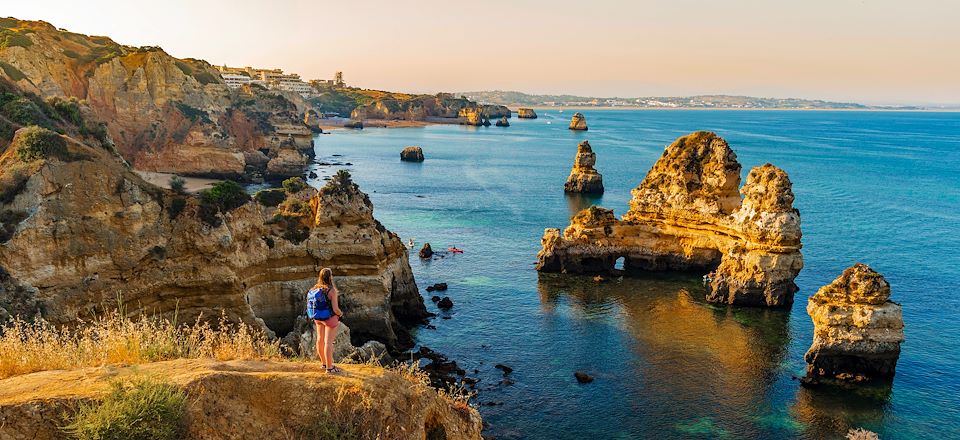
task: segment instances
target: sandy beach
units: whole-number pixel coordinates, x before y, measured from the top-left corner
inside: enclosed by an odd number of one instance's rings
[[[148,182],[152,184],[163,188],[170,189],[170,179],[176,174],[136,170],[134,170],[136,174]],[[185,182],[185,190],[190,193],[195,193],[210,187],[221,180],[214,179],[191,177],[182,177]]]

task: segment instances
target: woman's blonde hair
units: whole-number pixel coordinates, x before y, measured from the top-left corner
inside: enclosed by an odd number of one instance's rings
[[[324,268],[320,271],[317,282],[314,287],[321,288],[326,288],[328,289],[333,288],[333,284],[332,271],[330,268]]]

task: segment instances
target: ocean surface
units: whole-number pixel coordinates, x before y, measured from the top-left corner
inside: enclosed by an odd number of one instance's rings
[[[567,130],[572,111],[549,110],[535,120],[511,119],[511,128],[440,125],[421,128],[342,130],[316,137],[317,161],[352,163],[348,166],[311,166],[321,175],[313,184],[346,167],[375,204],[375,216],[405,241],[430,242],[435,249],[460,248],[466,252],[423,262],[412,253],[410,262],[429,310],[439,314],[430,327],[416,330],[417,342],[445,354],[481,380],[477,400],[490,436],[500,439],[770,438],[842,438],[849,428],[860,427],[877,432],[882,439],[960,438],[960,113],[787,111],[584,111],[590,127],[586,133]],[[573,212],[592,203],[625,213],[630,195],[669,142],[695,130],[713,130],[729,142],[743,166],[744,179],[750,168],[770,161],[789,172],[802,220],[804,268],[797,279],[800,290],[790,311],[713,306],[703,301],[705,290],[699,278],[669,277],[631,278],[598,286],[585,276],[539,275],[533,268],[544,227],[566,227]],[[808,297],[855,262],[865,262],[883,274],[892,285],[894,300],[903,304],[906,339],[892,386],[807,390],[791,378],[804,375],[803,355],[812,341],[812,323],[805,310]],[[607,192],[600,199],[566,197],[562,189],[580,140],[590,139]],[[454,306],[449,313],[438,311],[424,287],[446,281]],[[421,164],[400,162],[399,151],[410,144],[422,146],[427,160]],[[587,371],[596,381],[581,386],[572,376],[575,371]],[[507,384],[496,363],[514,368]]]

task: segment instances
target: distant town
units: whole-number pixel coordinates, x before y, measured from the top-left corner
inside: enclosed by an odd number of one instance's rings
[[[716,109],[876,109],[911,110],[922,109],[921,107],[907,106],[886,107],[872,106],[854,103],[788,98],[763,98],[744,96],[716,95],[703,95],[680,97],[648,97],[626,98],[615,97],[611,98],[588,97],[569,95],[536,95],[513,91],[478,91],[474,92],[462,92],[458,94],[482,103],[504,105],[512,107],[520,106],[543,107],[614,107],[637,108],[693,108]]]
[[[333,79],[327,80],[318,79],[306,81],[302,80],[299,74],[293,73],[284,73],[282,69],[265,69],[249,67],[229,67],[225,65],[217,67],[227,87],[235,89],[247,85],[257,84],[271,90],[278,90],[298,93],[305,98],[316,97],[321,89],[332,87],[345,87],[342,72],[336,72]]]

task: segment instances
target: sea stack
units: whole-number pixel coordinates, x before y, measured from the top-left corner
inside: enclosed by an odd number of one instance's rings
[[[821,288],[808,300],[807,311],[814,323],[814,336],[812,345],[804,357],[808,365],[805,384],[817,383],[818,379],[824,378],[855,382],[889,379],[893,377],[900,352],[900,345],[904,337],[901,305],[890,300],[891,289],[884,277],[865,264],[858,263],[846,270],[830,284]]]
[[[419,257],[422,259],[428,259],[432,257],[433,255],[433,251],[431,246],[430,243],[424,243],[424,245],[423,246],[419,252]]]
[[[596,156],[587,140],[583,140],[577,147],[577,152],[571,172],[564,187],[566,192],[576,193],[602,194],[604,191],[601,174],[595,170]]]
[[[523,119],[536,119],[539,117],[534,110],[530,108],[519,108],[517,114],[518,118]]]
[[[591,207],[575,215],[566,229],[549,228],[544,231],[536,269],[543,272],[604,274],[614,271],[617,259],[624,258],[623,270],[629,273],[680,271],[706,273],[717,271],[706,298],[710,302],[734,305],[784,307],[792,304],[797,287],[793,281],[802,268],[800,218],[799,211],[793,208],[794,196],[786,172],[770,164],[753,168],[739,192],[741,166],[728,143],[715,134],[703,131],[681,137],[668,147],[643,180],[633,191],[629,211],[619,220],[610,209]]]
[[[510,125],[507,117],[506,116],[502,116],[495,124],[496,126],[501,127],[509,127]]]
[[[476,126],[490,126],[491,124],[487,115],[479,107],[465,107],[459,111],[458,115],[461,119],[463,125]]]
[[[424,162],[424,157],[421,146],[408,146],[401,151],[400,156],[401,161],[414,162]]]
[[[587,123],[585,117],[582,113],[578,112],[572,116],[571,121],[569,128],[570,130],[584,131],[588,130]]]

